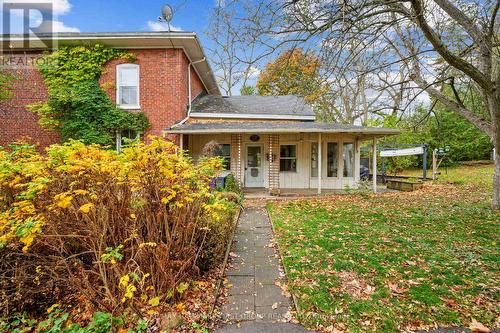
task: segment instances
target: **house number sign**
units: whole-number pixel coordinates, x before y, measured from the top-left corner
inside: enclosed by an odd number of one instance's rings
[[[250,139],[252,142],[256,142],[260,141],[260,136],[258,135],[252,135],[251,134]]]

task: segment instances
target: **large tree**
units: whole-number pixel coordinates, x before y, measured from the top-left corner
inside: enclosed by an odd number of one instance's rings
[[[492,204],[495,210],[500,210],[500,56],[498,11],[500,6],[500,0],[405,0],[401,1],[365,0],[286,0],[282,2],[266,0],[266,13],[261,9],[261,15],[266,14],[271,18],[265,21],[273,23],[260,28],[263,36],[274,35],[280,45],[286,42],[296,45],[307,44],[312,45],[321,43],[330,53],[334,50],[337,71],[352,69],[359,59],[369,56],[369,60],[363,63],[367,65],[360,74],[375,76],[383,70],[390,75],[378,79],[379,89],[386,85],[386,91],[399,86],[406,91],[404,106],[409,107],[424,92],[488,135],[496,149],[495,160],[494,190]],[[470,109],[463,101],[473,94],[481,96],[478,109]],[[376,52],[355,46],[352,42],[376,47]],[[444,93],[445,88],[453,91],[451,95]],[[354,48],[358,49],[355,53],[348,51]],[[273,45],[270,51],[277,46]]]
[[[267,64],[264,69],[260,74],[257,83],[257,87],[259,95],[297,95],[302,97],[308,102],[315,104],[320,102],[320,101],[328,91],[328,84],[324,82],[320,74],[321,63],[319,58],[313,52],[306,52],[299,48],[283,51],[274,61]]]
[[[254,7],[251,0],[230,1],[218,0],[215,7],[211,13],[208,27],[205,34],[211,42],[208,48],[210,61],[214,67],[215,75],[224,94],[230,96],[239,88],[243,88],[245,92],[248,92],[249,80],[254,79],[258,71],[256,64],[256,58],[258,53],[256,49],[258,39],[260,35],[252,30],[245,30],[242,25],[241,21],[237,19],[238,15],[247,15],[241,13],[249,13],[249,8]]]

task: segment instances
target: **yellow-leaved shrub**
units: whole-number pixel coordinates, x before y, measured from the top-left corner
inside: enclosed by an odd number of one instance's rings
[[[0,265],[0,307],[9,311],[30,310],[52,304],[70,295],[79,295],[101,309],[115,311],[131,307],[135,309],[159,305],[159,301],[172,301],[179,297],[177,286],[195,276],[221,258],[231,230],[235,205],[210,190],[210,181],[222,168],[222,161],[217,158],[200,160],[197,165],[172,143],[152,136],[149,143],[134,144],[119,153],[76,141],[49,147],[45,154],[38,153],[34,148],[24,144],[15,144],[8,150],[0,150],[0,252],[3,259]]]

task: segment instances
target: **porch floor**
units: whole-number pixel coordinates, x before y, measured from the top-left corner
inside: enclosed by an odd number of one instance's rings
[[[316,189],[281,189],[280,196],[271,196],[268,189],[264,188],[244,188],[243,190],[245,199],[273,199],[288,198],[311,197],[323,196],[338,195],[342,195],[349,194],[349,191],[336,189],[322,189],[322,194],[318,194]],[[388,189],[382,185],[378,185],[378,193],[393,192],[397,192],[397,191]]]

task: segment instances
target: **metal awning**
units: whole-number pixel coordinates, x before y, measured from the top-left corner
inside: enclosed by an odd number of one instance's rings
[[[331,123],[309,122],[283,122],[273,121],[261,122],[234,121],[230,122],[203,122],[187,123],[176,125],[164,130],[165,134],[251,134],[255,133],[266,134],[306,133],[327,133],[350,134],[365,138],[371,138],[388,136],[401,134],[399,130],[390,128],[368,127]]]

